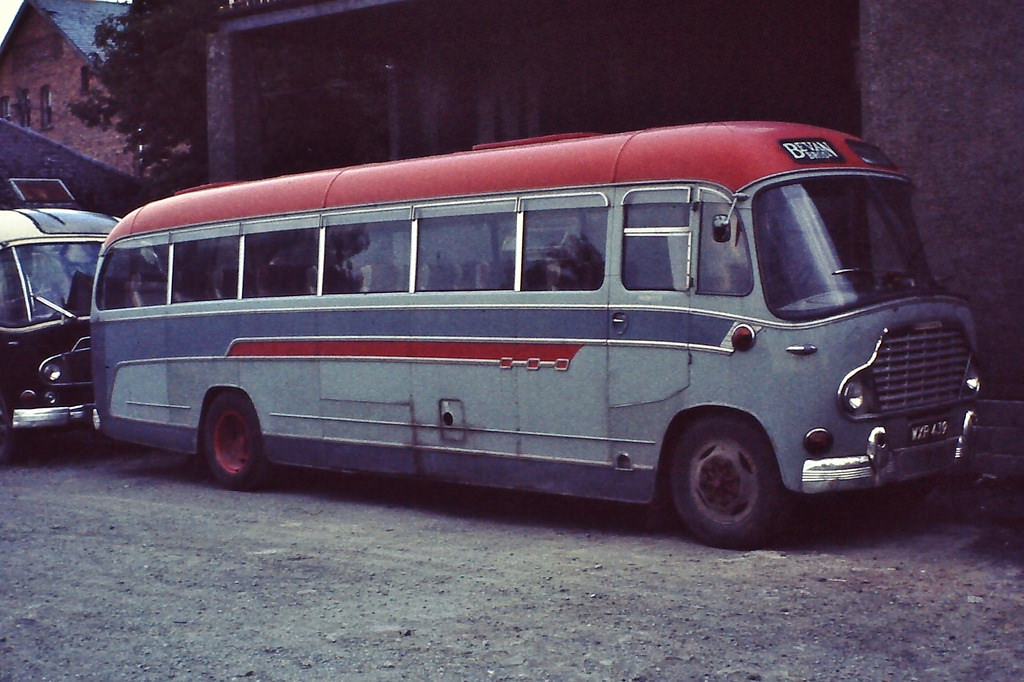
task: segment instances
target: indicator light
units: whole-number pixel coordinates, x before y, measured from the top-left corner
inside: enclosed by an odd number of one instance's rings
[[[741,352],[750,350],[755,345],[756,335],[753,328],[745,324],[740,324],[733,332],[731,338],[731,342],[734,349]]]

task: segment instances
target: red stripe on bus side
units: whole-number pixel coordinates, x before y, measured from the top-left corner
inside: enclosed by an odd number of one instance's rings
[[[572,359],[584,344],[512,343],[500,342],[333,340],[261,340],[257,341],[239,341],[232,345],[228,353],[229,357],[374,357],[421,359],[501,361],[510,358],[518,363],[538,358],[542,362],[553,362]]]

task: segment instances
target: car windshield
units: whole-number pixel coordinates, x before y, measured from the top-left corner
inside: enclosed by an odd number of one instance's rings
[[[0,251],[0,326],[21,326],[58,317],[63,314],[40,298],[74,315],[83,316],[89,313],[92,282],[100,247],[100,242],[68,242],[21,245]]]
[[[912,295],[934,288],[912,217],[909,183],[893,178],[842,176],[810,179],[767,188],[756,195],[753,204],[754,230],[763,285],[768,306],[783,319],[811,319],[889,299]]]

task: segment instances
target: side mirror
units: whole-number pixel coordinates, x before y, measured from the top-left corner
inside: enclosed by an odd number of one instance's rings
[[[727,243],[731,241],[732,233],[732,221],[729,214],[717,214],[713,216],[712,225],[712,237],[714,242],[719,243]]]

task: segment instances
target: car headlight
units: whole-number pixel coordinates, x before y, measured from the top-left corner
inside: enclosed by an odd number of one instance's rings
[[[970,397],[976,396],[980,392],[981,386],[981,381],[979,373],[972,360],[968,365],[964,378],[964,393]]]
[[[40,371],[40,375],[44,382],[51,383],[57,383],[64,375],[64,366],[58,361],[48,361],[41,366]]]
[[[875,411],[875,404],[874,393],[868,378],[862,373],[857,373],[848,377],[841,386],[839,392],[839,402],[844,411],[853,416],[865,415]]]

